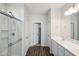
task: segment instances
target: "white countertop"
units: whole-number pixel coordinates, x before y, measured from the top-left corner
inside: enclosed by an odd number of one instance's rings
[[[79,56],[79,45],[76,44],[69,40],[62,40],[61,38],[57,37],[53,37],[50,39],[52,39],[65,48],[73,54],[77,56]]]

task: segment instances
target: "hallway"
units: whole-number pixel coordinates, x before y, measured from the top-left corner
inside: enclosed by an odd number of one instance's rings
[[[53,56],[53,54],[50,54],[50,48],[46,46],[33,46],[29,48],[26,54],[26,56]]]

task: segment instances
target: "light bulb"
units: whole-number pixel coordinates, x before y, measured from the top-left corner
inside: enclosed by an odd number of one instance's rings
[[[78,2],[75,6],[75,9],[79,10],[79,4]]]
[[[78,10],[74,8],[69,8],[68,12],[69,11],[72,15],[72,13],[76,13]]]
[[[70,11],[65,11],[64,15],[67,16],[73,14],[69,12]]]

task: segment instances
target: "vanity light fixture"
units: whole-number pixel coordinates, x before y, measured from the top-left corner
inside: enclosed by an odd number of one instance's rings
[[[66,11],[65,11],[64,15],[66,16],[71,15],[78,12],[79,10],[79,4],[74,4],[73,7],[70,8]]]
[[[68,11],[72,14],[78,12],[78,10],[72,7],[71,8],[70,7]]]

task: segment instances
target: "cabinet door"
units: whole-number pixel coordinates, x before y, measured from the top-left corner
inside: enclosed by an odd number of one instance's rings
[[[57,55],[57,44],[53,39],[52,41],[52,52],[56,57]]]
[[[64,56],[64,52],[65,52],[64,48],[62,46],[58,45],[58,54],[57,52],[58,56]]]
[[[65,49],[65,56],[76,56],[74,55]]]

